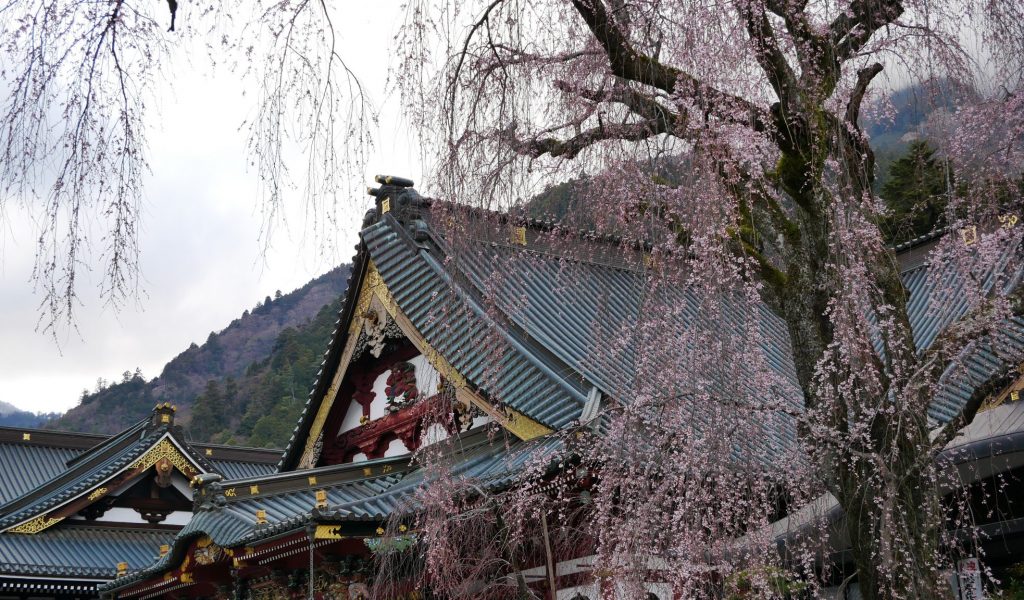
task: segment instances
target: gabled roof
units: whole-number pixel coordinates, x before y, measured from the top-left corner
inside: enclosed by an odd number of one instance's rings
[[[180,470],[198,473],[213,471],[213,466],[184,440],[180,429],[173,424],[173,409],[168,405],[157,406],[152,416],[69,460],[65,471],[34,489],[0,507],[0,533],[37,533],[61,521],[65,516],[48,516],[56,509],[67,506],[73,502],[77,504],[97,500],[110,490],[102,486],[120,474],[136,469],[146,469],[162,458],[167,458]]]
[[[411,508],[415,491],[424,487],[428,471],[405,455],[355,463],[311,469],[252,479],[218,482],[202,486],[196,512],[188,525],[177,534],[170,553],[149,567],[112,582],[103,588],[108,591],[159,575],[179,564],[191,541],[206,536],[223,548],[249,547],[304,530],[311,523],[346,523],[357,526],[363,525],[367,534],[402,507]],[[451,477],[470,479],[484,487],[495,488],[507,486],[520,474],[527,463],[560,448],[561,440],[554,436],[527,441],[497,439],[483,426],[454,439],[449,450]],[[316,490],[326,491],[328,508],[316,509]],[[264,511],[265,523],[258,523],[257,510]]]
[[[107,436],[32,429],[0,428],[0,558],[0,593],[52,594],[93,594],[98,585],[117,577],[117,564],[124,562],[136,569],[150,565],[160,557],[160,547],[171,542],[179,528],[171,525],[128,526],[94,521],[64,520],[89,504],[130,485],[160,459],[165,458],[187,476],[213,471],[235,477],[258,477],[272,473],[280,451],[187,442],[181,429],[174,425],[173,406],[158,405],[151,416],[115,436]]]
[[[488,401],[521,414],[548,431],[563,428],[579,418],[591,392],[596,389],[615,399],[626,399],[634,377],[634,348],[626,346],[619,352],[609,352],[611,344],[642,309],[643,275],[636,267],[643,255],[606,242],[582,237],[580,242],[595,246],[595,260],[575,261],[571,276],[564,267],[565,257],[542,245],[537,231],[551,226],[533,221],[523,231],[522,244],[509,239],[514,223],[502,215],[488,215],[496,218],[495,231],[475,231],[468,251],[455,252],[434,221],[446,215],[434,215],[433,206],[447,206],[420,197],[413,189],[384,186],[378,194],[378,209],[367,214],[341,314],[320,372],[279,468],[289,471],[298,465],[305,441],[317,435],[315,423],[340,365],[344,347],[359,330],[351,327],[360,293],[368,277],[379,278],[391,303],[423,339],[430,353],[441,357],[454,373],[443,373],[466,381]],[[791,376],[792,366],[782,323],[765,309],[761,315],[769,342],[765,348],[767,359]],[[769,432],[775,447],[785,447],[795,439],[794,427]],[[495,288],[491,275],[500,269],[506,276]],[[679,302],[687,302],[686,292],[680,292]],[[529,262],[516,262],[528,255]]]
[[[3,467],[4,477],[0,478],[0,507],[39,487],[68,470],[77,457],[111,440],[114,436],[28,428],[0,427],[0,463]],[[209,461],[215,471],[229,478],[252,477],[274,473],[281,454],[280,450],[242,447],[190,442],[191,446]]]
[[[592,388],[618,401],[629,401],[635,381],[636,349],[629,344],[612,345],[639,320],[644,300],[643,249],[581,231],[568,235],[587,251],[573,253],[545,241],[556,225],[474,210],[420,197],[413,189],[385,185],[376,191],[377,205],[365,219],[343,308],[320,373],[281,461],[280,470],[296,469],[305,448],[323,422],[322,407],[349,337],[360,333],[350,327],[356,315],[359,293],[369,276],[380,278],[391,301],[437,354],[491,401],[513,409],[549,429],[561,429],[579,417]],[[964,313],[966,304],[954,302],[938,312],[928,303],[937,282],[958,278],[949,265],[925,266],[924,258],[936,239],[929,238],[901,248],[902,274],[910,299],[908,310],[918,347],[927,347],[943,327]],[[772,454],[793,446],[796,437],[794,421],[787,413],[802,410],[786,324],[765,306],[750,321],[761,323],[761,348],[768,364],[778,373],[782,394],[793,410],[780,414],[761,440]],[[968,355],[967,377],[947,377],[928,414],[938,423],[955,416],[976,385],[1005,365],[992,350],[995,344],[1024,354],[1024,320],[1017,320]],[[695,316],[693,292],[686,289],[660,289],[667,304],[684,307],[668,327],[682,327]],[[454,211],[477,216],[483,226],[449,235],[445,224]],[[1002,285],[1016,285],[1019,275],[1000,279]],[[752,399],[764,391],[749,389]],[[460,236],[456,244],[444,235]]]

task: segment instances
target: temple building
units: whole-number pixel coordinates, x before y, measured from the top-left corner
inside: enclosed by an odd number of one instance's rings
[[[249,451],[187,444],[174,435],[173,412],[158,407],[152,419],[83,453],[67,448],[40,451],[34,460],[68,464],[6,490],[0,517],[0,583],[17,568],[27,587],[59,575],[74,586],[78,572],[109,581],[98,593],[116,599],[187,598],[257,599],[366,597],[374,576],[373,549],[397,539],[391,516],[409,503],[431,474],[414,452],[445,439],[452,473],[492,490],[512,485],[530,462],[560,442],[551,433],[591,422],[599,432],[601,407],[628,399],[637,358],[629,344],[610,344],[642,308],[644,249],[581,234],[576,245],[587,245],[586,262],[547,238],[552,224],[481,213],[479,228],[452,234],[452,205],[420,197],[406,180],[383,177],[363,226],[338,323],[290,442],[270,470]],[[996,477],[1024,476],[1024,403],[1018,402],[1023,377],[1002,393],[950,447],[946,457],[960,470],[964,485],[987,485]],[[598,599],[603,583],[588,568],[587,556],[559,557],[548,565],[541,556],[519,573],[531,588],[559,599]],[[928,286],[924,263],[931,242],[924,240],[899,252],[916,337],[933,340],[945,317],[927,310]],[[985,560],[998,568],[1024,553],[1024,498],[1017,487],[1003,513],[984,523],[992,543]],[[792,384],[789,341],[782,321],[765,309],[759,317],[763,333],[762,351]],[[755,451],[769,457],[795,444],[796,423],[782,411],[750,444]],[[937,425],[953,418],[972,390],[950,385],[937,395],[928,414]],[[553,464],[539,475],[546,481],[586,498],[588,479]],[[95,587],[76,591],[24,587],[36,597],[93,597]],[[780,543],[807,518],[795,513],[776,522]],[[648,597],[673,599],[673,590],[653,574]],[[991,372],[996,360],[982,352],[970,360],[978,373]],[[80,546],[97,557],[90,565],[71,566]],[[138,516],[138,523],[106,525],[118,512]],[[575,261],[584,277],[564,278],[563,262]],[[408,587],[395,594],[417,600],[429,592]],[[21,588],[0,588],[0,598],[19,597]],[[825,497],[818,506],[835,513],[835,504]],[[793,405],[800,406],[798,388],[792,383]],[[843,562],[843,547],[835,547],[835,561]]]
[[[188,442],[174,421],[175,409],[167,403],[156,407],[151,416],[117,435],[108,436],[0,427],[0,598],[98,598],[97,587],[125,574],[148,566],[169,550],[177,533],[191,520],[193,507],[192,479],[208,474],[232,477],[264,476],[273,473],[279,452]]]

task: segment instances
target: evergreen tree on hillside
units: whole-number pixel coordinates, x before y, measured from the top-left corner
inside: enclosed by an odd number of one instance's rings
[[[210,439],[213,434],[221,430],[225,424],[226,415],[224,410],[225,400],[217,381],[210,379],[203,394],[196,398],[192,412],[192,419],[189,427],[189,431],[193,439],[206,441]]]
[[[916,140],[910,144],[905,154],[891,164],[888,178],[880,193],[891,213],[880,226],[892,243],[899,243],[931,232],[942,224],[948,197],[947,168],[945,162],[935,157],[935,151],[926,141]]]

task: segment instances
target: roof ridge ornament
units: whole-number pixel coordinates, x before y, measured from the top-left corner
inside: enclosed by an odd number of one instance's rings
[[[404,188],[410,188],[414,186],[414,182],[410,179],[396,176],[384,175],[376,175],[374,179],[376,183],[383,185],[391,185]]]
[[[170,427],[174,425],[174,417],[177,407],[168,402],[156,404],[152,412],[151,425],[153,428],[165,426]]]

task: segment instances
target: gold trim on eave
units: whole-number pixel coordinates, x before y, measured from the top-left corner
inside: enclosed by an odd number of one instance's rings
[[[322,539],[339,540],[345,537],[340,533],[341,527],[340,525],[317,525],[314,535],[314,539]]]
[[[63,517],[51,518],[43,515],[7,530],[7,533],[28,534],[36,534],[50,527],[63,520]]]
[[[980,413],[997,407],[1008,402],[1017,402],[1020,398],[1020,393],[1024,388],[1024,363],[1021,363],[1018,367],[1019,376],[1012,382],[998,393],[987,399],[979,409]]]

